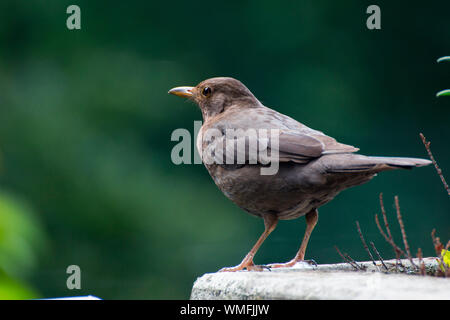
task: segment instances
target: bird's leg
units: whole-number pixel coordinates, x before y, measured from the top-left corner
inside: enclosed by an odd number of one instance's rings
[[[240,264],[234,267],[230,267],[222,268],[219,272],[227,271],[232,272],[241,270],[245,269],[250,270],[260,270],[263,268],[260,266],[255,266],[253,262],[253,258],[260,247],[264,241],[268,236],[275,228],[279,219],[275,215],[267,214],[263,216],[264,221],[265,229],[261,236],[250,251],[245,257]]]
[[[318,220],[318,211],[315,209],[308,213],[305,217],[306,221],[306,228],[302,243],[299,250],[294,258],[288,262],[280,264],[273,264],[269,265],[270,268],[291,267],[295,265],[298,261],[304,261],[305,252],[311,234]],[[316,263],[313,260],[310,261],[314,264]]]

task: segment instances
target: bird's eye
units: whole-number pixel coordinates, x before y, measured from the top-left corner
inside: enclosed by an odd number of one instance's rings
[[[207,97],[208,96],[211,94],[211,88],[209,87],[205,87],[202,92],[203,95]]]

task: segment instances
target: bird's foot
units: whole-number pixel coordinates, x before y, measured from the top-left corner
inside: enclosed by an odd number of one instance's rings
[[[245,269],[248,271],[263,271],[264,269],[268,269],[270,272],[270,267],[263,265],[255,265],[252,260],[249,262],[244,262],[234,267],[226,267],[219,270],[218,272],[233,272],[240,271]]]
[[[267,265],[267,267],[272,268],[285,268],[292,267],[299,262],[302,262],[307,263],[316,267],[317,267],[317,264],[313,259],[307,260],[293,259],[288,262],[284,263],[271,264]]]

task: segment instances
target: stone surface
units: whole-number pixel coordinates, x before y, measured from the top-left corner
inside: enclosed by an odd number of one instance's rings
[[[371,262],[358,262],[365,270],[357,271],[348,263],[312,266],[305,263],[299,263],[291,268],[284,268],[260,271],[250,271],[211,273],[206,274],[196,280],[191,293],[191,299],[236,299],[240,300],[251,299],[372,299],[450,299],[450,279],[430,276],[408,275],[411,265],[408,260],[401,260],[403,273],[394,272],[395,260],[390,260],[384,262],[391,271],[387,274],[379,261],[376,266]],[[439,266],[435,258],[424,258],[427,271],[431,272]],[[416,258],[414,263],[418,264]]]

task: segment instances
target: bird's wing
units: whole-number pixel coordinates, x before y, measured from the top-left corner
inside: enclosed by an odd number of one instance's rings
[[[204,138],[202,157],[205,163],[228,164],[261,163],[266,164],[272,161],[306,163],[314,159],[319,157],[327,151],[327,144],[337,149],[328,139],[323,140],[308,134],[287,130],[278,130],[274,131],[269,131],[265,134],[261,134],[261,130],[252,134],[248,131],[244,134],[239,134],[231,137],[226,135]],[[341,145],[336,142],[336,146]]]
[[[269,147],[271,151],[274,150],[278,150],[279,156],[279,161],[284,162],[291,161],[299,163],[304,163],[308,162],[312,159],[320,157],[323,153],[325,149],[324,143],[318,139],[310,135],[296,132],[291,132],[281,131],[279,135],[278,148],[272,141]]]
[[[359,149],[352,146],[340,143],[333,138],[326,135],[321,132],[304,127],[306,130],[295,131],[289,130],[281,131],[279,138],[279,151],[280,161],[291,161],[301,163],[305,163],[324,154],[347,153],[352,153],[358,151]]]
[[[211,143],[207,144],[215,159],[224,161],[224,156],[227,155],[229,160],[243,159],[255,161],[260,161],[254,155],[255,151],[264,154],[264,150],[270,153],[273,151],[278,152],[280,162],[287,162],[291,161],[299,163],[306,163],[325,154],[346,153],[352,153],[360,150],[352,146],[340,143],[333,138],[324,134],[323,132],[312,129],[292,118],[262,105],[260,108],[243,110],[240,108],[230,109],[225,119],[232,123],[235,128],[242,128],[232,133],[235,136],[230,136],[224,128],[228,128],[227,124],[223,119],[216,122],[212,128],[221,129],[223,136]],[[216,152],[227,144],[242,145],[244,142],[248,145],[246,148],[241,148],[237,150],[225,150],[222,152]],[[272,128],[278,128],[278,139],[272,139]],[[257,136],[251,138],[251,127],[260,129],[253,129]]]
[[[324,145],[324,149],[323,154],[347,153],[353,153],[359,151],[359,150],[360,149],[350,145],[344,144],[338,142],[333,138],[326,135],[321,132],[318,132],[318,134],[311,134],[313,137],[321,141]]]

